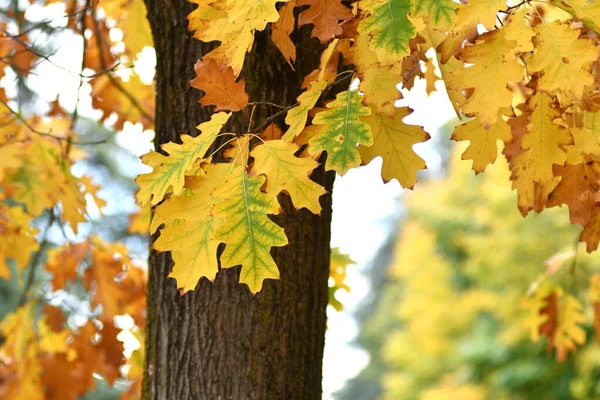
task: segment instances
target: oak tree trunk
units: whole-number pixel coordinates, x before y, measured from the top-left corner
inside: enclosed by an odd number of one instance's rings
[[[167,277],[172,267],[170,253],[150,252],[147,312],[146,361],[143,389],[143,399],[269,399],[317,399],[321,397],[322,364],[328,295],[329,247],[333,175],[318,169],[311,177],[326,187],[328,194],[321,197],[322,213],[317,217],[305,209],[296,212],[287,196],[280,195],[284,213],[273,220],[285,229],[290,245],[271,251],[281,271],[281,280],[266,280],[261,292],[253,297],[246,286],[238,283],[239,267],[220,270],[214,283],[202,278],[195,290],[180,297],[174,280]],[[201,93],[187,84],[194,77],[193,64],[213,47],[191,38],[186,18],[195,6],[183,0],[145,0],[157,52],[155,146],[178,140],[181,133],[194,134],[199,123],[208,120],[211,110],[196,103]],[[265,32],[257,33],[253,51],[247,58],[243,72],[252,101],[266,101],[290,106],[301,92],[300,85],[303,77],[318,66],[322,45],[315,39],[310,39],[310,31],[304,27],[293,35],[298,48],[298,58],[293,71],[273,45]],[[248,127],[248,118],[239,112],[226,128],[242,134]],[[263,107],[257,111],[258,124],[270,110]]]

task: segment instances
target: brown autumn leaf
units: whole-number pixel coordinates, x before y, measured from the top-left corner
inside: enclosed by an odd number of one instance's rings
[[[296,5],[296,0],[291,0],[283,6],[279,11],[280,18],[272,26],[271,38],[273,42],[280,51],[292,69],[293,69],[292,63],[296,61],[296,48],[289,36],[294,29],[295,21],[294,13],[293,12]]]
[[[197,61],[194,67],[197,77],[190,81],[190,85],[205,92],[205,94],[198,102],[203,105],[216,105],[215,111],[226,110],[235,111],[239,111],[245,108],[248,103],[248,95],[245,91],[245,81],[242,79],[236,82],[234,72],[230,66],[226,70],[222,70],[215,61],[211,59],[206,62],[201,60]]]
[[[317,38],[323,43],[325,43],[337,36],[342,34],[343,30],[339,22],[352,19],[353,15],[351,9],[345,6],[341,0],[299,0],[297,6],[309,6],[309,8],[300,13],[298,21],[299,27],[308,24],[313,24],[314,28],[311,36]]]
[[[282,139],[280,138],[284,135],[282,131],[276,124],[272,123],[271,122],[260,135],[260,137],[264,140],[268,141]]]
[[[546,321],[539,327],[539,332],[540,336],[545,336],[548,340],[547,351],[550,352],[554,346],[553,339],[556,330],[558,326],[558,301],[556,293],[554,291],[545,298],[546,306],[540,310],[540,315],[546,315],[547,317]]]
[[[585,226],[591,221],[594,204],[594,194],[592,191],[595,182],[589,180],[589,171],[584,164],[577,165],[553,166],[553,171],[556,177],[560,175],[561,179],[559,183],[549,196],[548,200],[547,207],[551,207],[560,206],[564,204],[568,206],[569,210],[571,223],[578,223]]]

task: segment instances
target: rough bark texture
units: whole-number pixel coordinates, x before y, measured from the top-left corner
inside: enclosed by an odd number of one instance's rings
[[[253,297],[246,286],[238,284],[239,267],[220,271],[214,284],[202,278],[195,291],[179,296],[174,280],[166,278],[173,266],[169,253],[151,254],[148,296],[148,316],[146,346],[146,368],[143,387],[143,399],[317,399],[321,397],[322,362],[326,317],[331,207],[331,195],[321,196],[322,216],[316,216],[305,210],[295,211],[286,196],[279,196],[285,213],[273,219],[284,228],[291,244],[272,252],[280,268],[281,281],[267,280],[261,292]],[[156,144],[179,140],[179,133],[193,133],[199,123],[208,119],[211,111],[197,104],[200,92],[189,87],[188,81],[194,77],[193,65],[210,47],[192,38],[188,31],[186,17],[194,7],[183,0],[145,0],[154,37],[157,56],[157,71]],[[318,65],[321,47],[317,40],[309,38],[309,30],[304,28],[295,34],[299,50],[296,72],[292,71],[264,33],[257,34],[253,56],[248,56],[244,72],[252,101],[271,101],[283,105],[293,104],[299,94],[301,79]],[[334,175],[317,170],[312,177],[331,191]],[[235,132],[246,132],[248,121],[243,116],[234,120],[228,127]],[[260,119],[269,109],[257,114]]]

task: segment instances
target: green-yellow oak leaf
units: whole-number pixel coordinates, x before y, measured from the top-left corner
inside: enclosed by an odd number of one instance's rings
[[[290,126],[283,137],[284,140],[290,142],[302,132],[306,124],[308,113],[315,105],[318,99],[327,86],[327,82],[323,81],[316,81],[311,83],[310,88],[301,94],[298,98],[299,105],[289,110],[284,121]]]
[[[572,9],[572,13],[593,29],[598,33],[600,33],[600,1],[596,0],[562,0],[566,5]],[[559,3],[556,5],[563,8],[561,4]]]
[[[298,145],[279,140],[273,140],[257,146],[252,150],[251,154],[254,159],[253,173],[264,174],[267,178],[265,191],[275,197],[280,191],[286,191],[290,196],[295,207],[299,209],[305,207],[315,214],[320,214],[321,208],[319,201],[319,197],[327,192],[324,188],[310,179],[309,174],[320,164],[310,157],[300,158],[294,155],[299,149]]]
[[[396,178],[404,188],[413,188],[416,181],[416,172],[427,167],[425,161],[414,152],[412,145],[428,140],[430,136],[420,126],[408,125],[402,120],[412,112],[408,107],[399,108],[393,119],[382,114],[369,116],[364,119],[371,127],[375,143],[371,147],[360,146],[359,151],[365,165],[380,155],[383,159],[381,177],[386,182]]]
[[[275,214],[280,212],[275,197],[261,192],[261,188],[265,181],[265,177],[261,176],[249,177],[246,171],[239,172],[237,166],[235,171],[228,175],[226,183],[212,194],[220,199],[213,209],[213,215],[219,219],[215,234],[216,239],[227,245],[220,259],[222,268],[226,268],[241,265],[240,283],[246,283],[253,294],[261,290],[264,279],[279,279],[279,270],[270,253],[271,248],[275,246],[283,246],[288,243],[284,230],[268,218],[267,214]]]
[[[142,205],[149,201],[153,205],[159,203],[170,189],[175,196],[180,193],[184,185],[184,179],[186,174],[197,160],[203,157],[232,113],[221,112],[212,115],[211,120],[198,125],[201,135],[197,137],[186,135],[181,136],[183,144],[168,143],[161,148],[170,155],[166,156],[154,151],[142,156],[142,161],[154,169],[150,173],[139,175],[136,181],[141,188],[136,195],[137,201]]]
[[[446,28],[451,27],[454,22],[456,15],[456,10],[459,4],[450,0],[415,0],[414,8],[410,14],[414,17],[428,16],[430,24],[434,28]]]
[[[413,0],[369,0],[360,2],[359,7],[369,14],[366,18],[361,21],[358,28],[359,33],[370,35],[369,47],[375,52],[380,63],[384,65],[390,65],[399,61],[410,53],[409,41],[416,36],[416,29],[409,19],[408,15],[414,4]]]
[[[367,146],[373,145],[373,137],[370,126],[360,118],[371,114],[371,110],[361,104],[363,97],[356,91],[347,90],[338,94],[335,100],[327,104],[327,110],[318,113],[313,120],[313,125],[323,125],[324,129],[309,140],[309,153],[314,155],[327,151],[326,167],[327,171],[332,169],[340,174],[344,174],[351,168],[359,166],[361,161],[360,155],[356,144]]]
[[[154,248],[161,251],[171,251],[174,265],[169,277],[176,279],[181,295],[195,288],[199,279],[203,277],[213,281],[218,271],[217,248],[220,242],[215,239],[216,218],[211,214],[211,210],[220,199],[212,194],[217,188],[225,183],[225,178],[231,168],[230,164],[203,164],[202,173],[196,176],[186,178],[186,189],[190,189],[188,196],[171,197],[157,207],[155,211],[155,217],[160,216],[166,226],[161,230],[160,236],[153,244]]]

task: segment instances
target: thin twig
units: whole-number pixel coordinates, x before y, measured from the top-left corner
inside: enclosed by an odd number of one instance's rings
[[[9,38],[15,41],[37,57],[43,60],[48,62],[52,65],[70,74],[76,75],[85,78],[90,79],[111,71],[115,70],[119,63],[117,63],[110,67],[103,67],[102,71],[89,75],[83,75],[82,73],[78,73],[60,65],[55,63],[48,55],[42,53],[19,38],[20,35],[12,35],[7,31],[3,28],[0,28],[0,32],[4,33],[6,38]]]
[[[22,123],[33,133],[40,136],[47,137],[54,139],[58,141],[64,141],[69,143],[72,145],[84,146],[91,145],[97,145],[101,144],[106,143],[107,138],[101,140],[88,142],[82,142],[74,141],[69,137],[63,137],[54,135],[50,132],[45,132],[38,130],[31,125],[21,114],[14,110],[9,106],[7,102],[0,98],[0,104],[7,108],[10,113]]]
[[[149,122],[154,123],[154,117],[147,112],[144,107],[140,105],[136,98],[120,84],[111,73],[107,75],[111,82],[131,103],[140,113],[143,117],[149,121]],[[94,27],[94,33],[96,37],[96,41],[101,67],[106,70],[105,56],[101,33],[98,25],[98,21],[96,20],[95,9],[91,8],[91,14]]]
[[[257,127],[253,132],[258,133],[262,132],[268,125],[272,121],[282,115],[286,113],[291,109],[299,105],[299,102],[292,105],[284,108],[276,113],[265,119],[262,124]],[[337,75],[328,82],[326,88],[331,87],[339,83],[348,78],[353,76],[354,71],[345,71]],[[347,74],[340,79],[339,76]],[[352,72],[352,75],[347,73]]]
[[[41,258],[45,251],[49,243],[48,236],[49,230],[54,223],[55,217],[54,209],[51,209],[48,223],[44,231],[43,236],[42,242],[40,244],[38,249],[30,259],[29,268],[28,274],[22,291],[19,299],[18,306],[19,307],[23,305],[27,302],[28,293],[33,285],[38,265],[40,264]]]
[[[84,9],[80,16],[81,35],[83,42],[82,56],[81,69],[82,74],[85,68],[87,46],[87,39],[85,35],[85,17],[88,10],[90,6],[90,0],[86,0]],[[78,110],[79,105],[81,96],[81,91],[84,82],[84,78],[80,75],[79,83],[77,91],[77,96],[74,108],[71,119],[70,130],[73,131],[74,129],[79,115]],[[71,143],[69,140],[67,147],[65,151],[65,158],[67,157],[71,149]]]
[[[267,105],[282,109],[286,108],[286,107],[281,105],[266,101],[258,101],[256,102],[250,102],[249,101],[248,106],[253,105],[251,106],[258,105]]]

